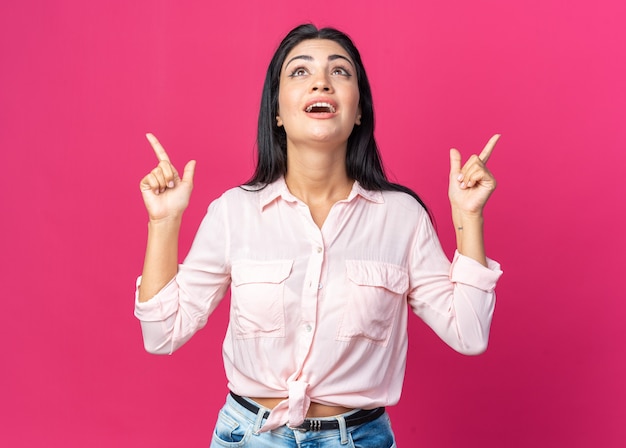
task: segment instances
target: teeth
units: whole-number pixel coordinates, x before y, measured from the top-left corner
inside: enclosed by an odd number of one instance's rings
[[[324,102],[318,102],[308,106],[306,109],[306,112],[311,112],[315,109],[327,109],[325,110],[319,111],[321,110],[316,110],[316,112],[319,112],[328,111],[332,113],[335,113],[335,108],[330,103]]]

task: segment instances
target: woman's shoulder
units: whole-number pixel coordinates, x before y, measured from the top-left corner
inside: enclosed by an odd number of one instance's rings
[[[222,197],[226,197],[229,198],[233,197],[237,198],[242,197],[246,197],[261,190],[257,188],[244,185],[239,185],[227,189],[222,193]]]
[[[417,199],[407,192],[401,191],[385,190],[381,192],[384,201],[391,209],[403,212],[411,212],[420,215],[424,214],[428,215],[428,213],[424,206]]]
[[[273,184],[263,185],[253,185],[243,184],[226,190],[213,202],[219,202],[227,204],[241,205],[248,204],[257,204],[268,191]]]

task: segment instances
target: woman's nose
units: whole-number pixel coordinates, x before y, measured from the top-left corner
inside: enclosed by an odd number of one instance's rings
[[[324,75],[320,74],[320,75],[316,76],[312,85],[312,91],[317,92],[321,91],[325,92],[329,92],[332,90],[332,86],[330,82],[325,74]]]
[[[314,85],[312,90],[315,91],[329,91],[330,89],[331,88],[327,85],[318,84]]]

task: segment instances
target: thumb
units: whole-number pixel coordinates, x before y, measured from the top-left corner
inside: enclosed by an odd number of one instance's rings
[[[451,150],[450,148],[450,174],[456,176],[461,170],[461,156],[460,152],[456,149],[452,148]]]
[[[184,182],[188,182],[193,184],[193,179],[196,165],[196,161],[195,160],[191,160],[185,165],[183,173],[182,181]]]

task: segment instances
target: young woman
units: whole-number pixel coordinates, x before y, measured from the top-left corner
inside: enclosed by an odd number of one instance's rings
[[[493,136],[479,156],[474,155],[462,166],[459,152],[451,149],[449,191],[458,249],[451,264],[442,250],[425,207],[415,192],[386,180],[374,138],[374,120],[371,91],[358,51],[348,37],[337,30],[304,25],[293,29],[282,41],[269,66],[263,90],[258,132],[258,163],[252,179],[243,186],[227,191],[211,204],[183,265],[177,264],[179,228],[191,194],[195,162],[188,163],[181,178],[154,135],[147,134],[159,163],[139,184],[150,217],[146,257],[134,314],[141,320],[146,349],[153,353],[172,353],[203,326],[230,286],[232,295],[230,317],[223,354],[230,392],[218,419],[211,446],[294,447],[310,442],[318,446],[395,447],[393,433],[384,407],[398,402],[405,368],[408,306],[450,346],[462,353],[475,354],[485,351],[495,300],[494,289],[501,272],[497,263],[485,258],[482,209],[497,184],[485,165],[499,136]]]

